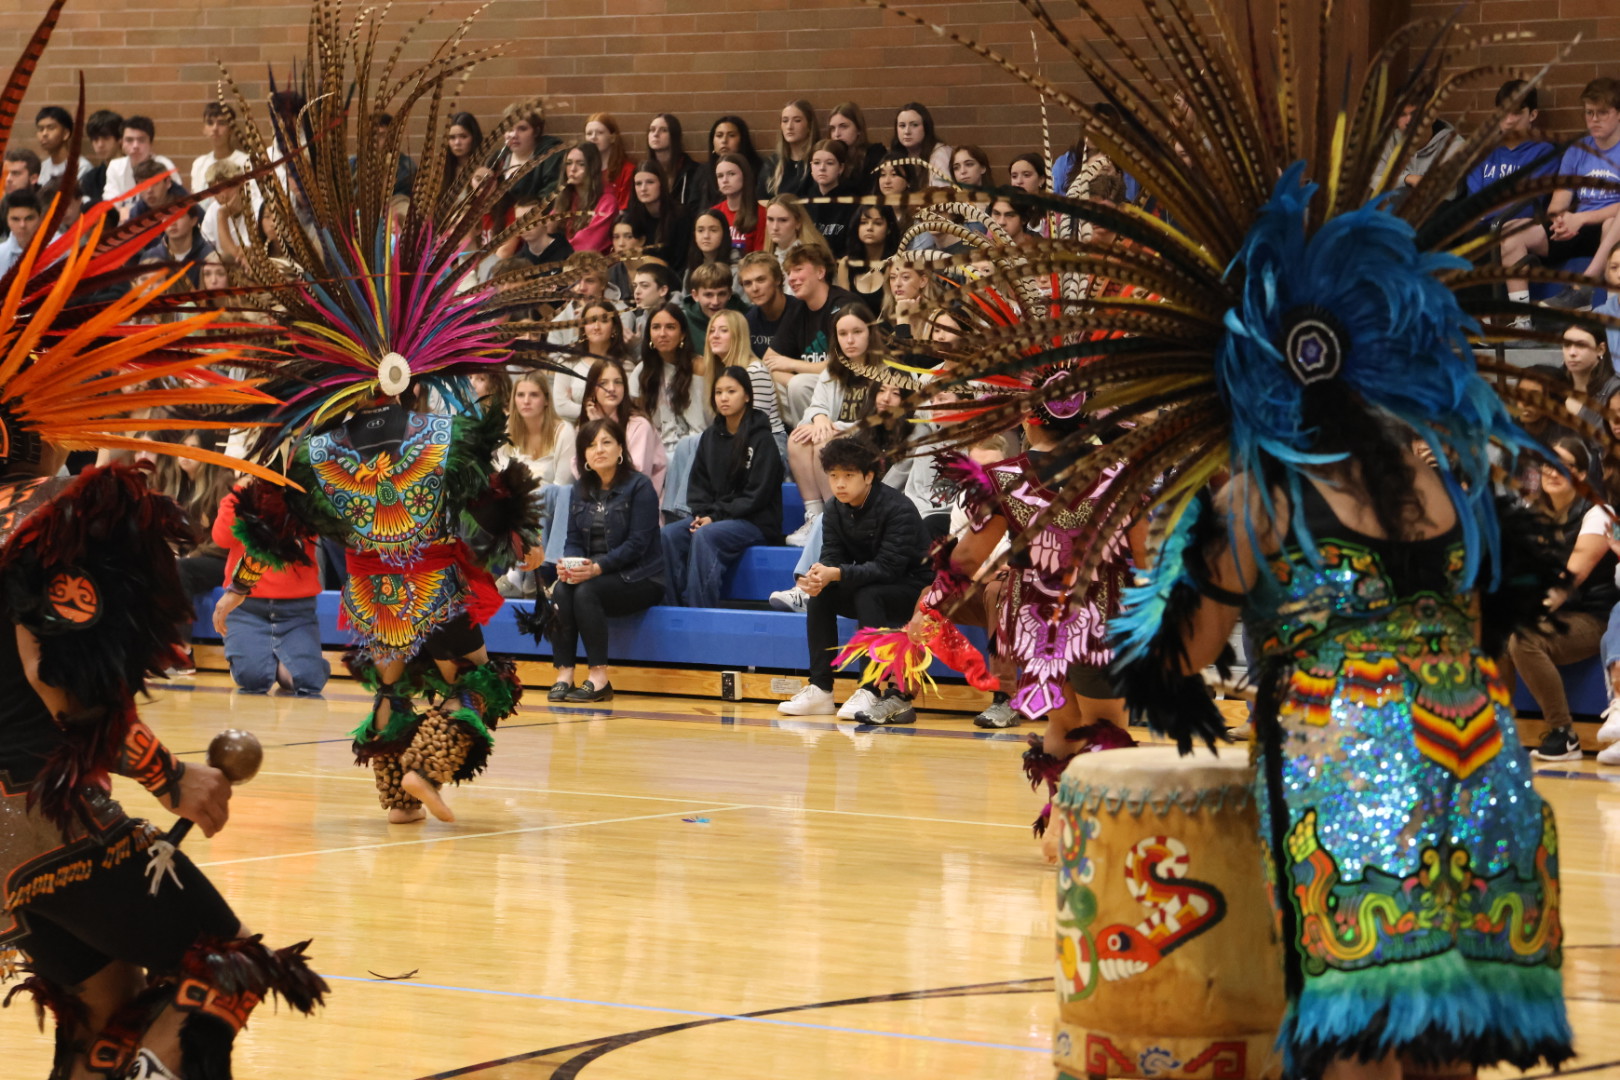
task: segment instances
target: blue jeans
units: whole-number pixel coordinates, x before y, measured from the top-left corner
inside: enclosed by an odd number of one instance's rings
[[[724,573],[749,547],[763,544],[765,536],[757,526],[746,520],[717,520],[693,532],[690,527],[692,519],[686,518],[663,527],[661,536],[665,565],[665,604],[693,607],[715,607],[719,605]]]
[[[278,666],[284,666],[291,677],[290,689],[296,696],[316,696],[322,692],[330,674],[330,665],[322,656],[315,597],[294,599],[248,599],[227,616],[224,649],[233,679],[244,693],[265,694],[278,680]]]
[[[689,514],[689,508],[686,504],[690,475],[696,456],[701,433],[694,433],[681,438],[670,452],[661,505],[661,510],[685,516]]]
[[[1620,661],[1620,605],[1616,605],[1610,613],[1607,625],[1600,644],[1600,652],[1606,680],[1609,678],[1609,668],[1615,663]]]
[[[810,533],[794,570],[795,578],[802,576],[819,560],[822,546],[824,514],[816,517],[812,524]]]

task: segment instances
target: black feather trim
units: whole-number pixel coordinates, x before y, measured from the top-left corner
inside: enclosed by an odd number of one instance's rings
[[[235,518],[232,528],[233,535],[242,543],[247,554],[278,570],[294,565],[311,565],[306,545],[313,537],[313,531],[295,515],[282,486],[253,479],[235,490],[236,501]]]
[[[514,460],[490,475],[484,492],[466,505],[465,516],[474,527],[466,531],[467,543],[480,563],[495,568],[503,568],[529,548],[538,546],[541,523],[537,496],[541,486],[523,463]]]
[[[1487,656],[1501,656],[1514,632],[1548,622],[1547,599],[1552,589],[1568,589],[1570,580],[1564,555],[1554,539],[1552,523],[1546,516],[1508,496],[1498,496],[1496,509],[1500,530],[1501,558],[1500,579],[1496,589],[1483,595],[1481,611],[1482,646]],[[1480,580],[1491,581],[1491,568],[1486,567]]]
[[[552,642],[557,620],[555,606],[543,589],[538,591],[531,611],[525,611],[521,605],[516,604],[512,605],[514,618],[521,632],[530,635],[537,644],[544,642]]]
[[[194,621],[194,611],[179,578],[174,550],[192,537],[183,512],[173,500],[147,489],[145,466],[113,465],[89,468],[19,525],[0,551],[0,596],[12,621],[32,631],[40,641],[40,679],[70,696],[78,709],[56,718],[65,736],[46,761],[29,796],[50,821],[64,827],[87,813],[78,794],[85,785],[104,782],[135,719],[134,697],[145,690],[145,680],[173,665],[183,648],[179,628]]]

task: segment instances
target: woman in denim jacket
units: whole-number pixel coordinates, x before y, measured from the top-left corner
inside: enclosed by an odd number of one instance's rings
[[[664,567],[660,537],[661,518],[658,495],[650,479],[636,470],[625,450],[626,432],[616,420],[590,419],[579,431],[576,441],[578,479],[571,494],[566,542],[553,597],[557,612],[552,650],[557,674],[547,700],[575,703],[611,700],[613,692],[607,675],[608,617],[640,612],[659,602],[664,592]],[[574,685],[578,640],[583,639],[589,671],[586,683]]]

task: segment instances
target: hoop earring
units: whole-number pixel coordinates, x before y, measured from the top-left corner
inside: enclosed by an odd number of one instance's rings
[[[617,464],[621,465],[624,464],[625,459],[622,453],[618,456]]]

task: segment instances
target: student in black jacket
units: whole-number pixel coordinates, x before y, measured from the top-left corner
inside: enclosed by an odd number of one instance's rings
[[[556,677],[548,701],[591,702],[610,700],[614,694],[607,673],[608,617],[639,613],[659,602],[664,592],[664,566],[658,531],[660,519],[657,494],[649,478],[636,470],[625,448],[625,432],[615,419],[593,419],[582,425],[576,438],[578,479],[571,490],[566,541],[553,596],[557,621],[552,640]],[[586,683],[574,684],[577,646],[583,638],[589,671]]]
[[[809,685],[777,709],[788,716],[834,713],[832,661],[838,642],[837,616],[853,617],[861,627],[900,627],[910,619],[918,593],[933,579],[928,560],[930,539],[916,506],[902,491],[878,482],[880,455],[873,445],[862,436],[844,436],[830,440],[819,454],[834,496],[824,513],[820,560],[806,573],[802,587],[808,595],[807,634],[810,660]],[[887,696],[856,714],[857,722],[903,724],[916,721],[910,701],[891,688]]]
[[[716,420],[701,434],[686,493],[692,516],[665,526],[661,535],[667,579],[666,603],[695,607],[717,607],[725,572],[750,546],[781,543],[781,488],[785,471],[766,413],[754,408],[752,382],[746,369],[730,365],[714,381],[710,398]]]

